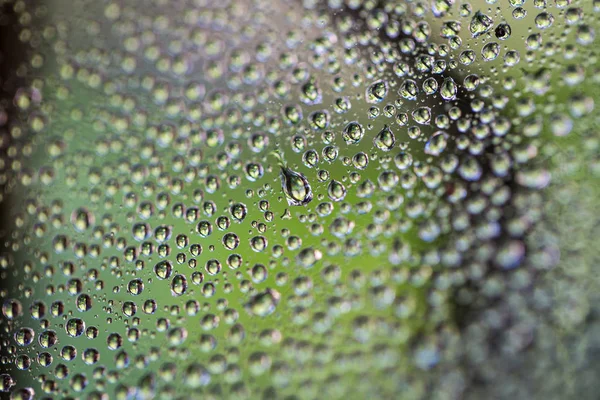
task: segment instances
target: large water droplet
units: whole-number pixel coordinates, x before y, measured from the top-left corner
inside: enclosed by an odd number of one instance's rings
[[[443,99],[446,100],[453,100],[456,98],[457,90],[457,86],[455,82],[451,77],[446,77],[448,78],[445,78],[441,86],[440,93]]]
[[[334,201],[340,201],[344,199],[346,195],[346,189],[342,183],[338,181],[334,180],[332,180],[328,186],[328,194],[330,199]]]
[[[489,31],[492,27],[494,22],[490,17],[478,11],[473,17],[469,26],[469,29],[473,37],[477,37]]]
[[[289,205],[294,206],[299,206],[307,204],[312,200],[313,196],[310,184],[304,175],[282,166],[280,175],[281,177],[282,187]]]
[[[273,289],[268,288],[264,291],[252,297],[248,303],[246,304],[246,308],[251,314],[263,317],[272,314],[275,310],[279,302],[280,298],[280,293]]]
[[[342,135],[343,138],[347,144],[355,144],[359,142],[363,138],[364,134],[364,129],[360,123],[356,122],[349,122],[343,130]]]
[[[439,131],[434,133],[428,141],[425,146],[425,153],[431,155],[438,156],[446,149],[447,143],[448,134],[442,131]]]
[[[367,102],[372,103],[378,103],[382,101],[387,95],[388,87],[387,82],[383,80],[378,80],[369,86],[366,92],[366,98]]]
[[[378,133],[374,139],[374,145],[379,149],[383,151],[389,151],[393,149],[396,139],[394,134],[386,124],[383,129]]]

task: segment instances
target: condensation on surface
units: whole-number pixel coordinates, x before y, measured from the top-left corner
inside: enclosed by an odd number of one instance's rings
[[[1,51],[0,176],[3,224],[0,257],[0,392],[14,398],[150,399],[227,398],[341,399],[594,398],[598,322],[595,238],[598,233],[599,149],[597,32],[600,2],[588,0],[276,1],[24,1],[0,0]]]

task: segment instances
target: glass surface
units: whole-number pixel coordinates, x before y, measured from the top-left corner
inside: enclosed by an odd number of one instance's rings
[[[600,166],[598,33],[600,13],[599,0],[381,0],[121,0],[0,0],[0,398],[28,399],[597,399],[600,339],[599,226]]]

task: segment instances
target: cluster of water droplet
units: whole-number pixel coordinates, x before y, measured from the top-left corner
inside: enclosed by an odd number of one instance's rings
[[[190,391],[200,398],[394,398],[461,398],[469,374],[440,366],[462,362],[480,367],[492,347],[486,339],[506,329],[501,351],[517,353],[528,345],[532,327],[512,311],[490,304],[511,304],[510,294],[530,288],[534,278],[558,262],[552,243],[533,244],[526,238],[542,217],[542,190],[551,176],[538,161],[545,135],[567,137],[579,119],[594,111],[594,99],[578,88],[598,71],[581,60],[595,40],[592,20],[599,6],[573,0],[471,1],[392,2],[330,0],[326,2],[211,1],[95,2],[84,0],[36,7],[15,1],[20,40],[27,44],[27,59],[14,74],[25,81],[11,100],[19,118],[1,127],[8,137],[3,165],[4,201],[11,204],[0,262],[2,313],[0,390],[20,399],[41,396],[104,398],[190,398]],[[490,313],[464,330],[465,314],[482,307]],[[552,95],[557,106],[545,104],[542,97]]]

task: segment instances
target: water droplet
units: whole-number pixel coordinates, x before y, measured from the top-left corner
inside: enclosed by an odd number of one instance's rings
[[[171,276],[172,269],[172,265],[169,261],[163,260],[165,261],[161,261],[155,265],[154,270],[155,273],[157,277],[158,278],[162,280],[167,279]]]
[[[408,100],[416,100],[418,95],[419,91],[417,84],[414,80],[410,79],[406,79],[401,85],[399,91],[400,95],[404,98]]]
[[[246,309],[253,315],[264,317],[271,314],[275,311],[278,304],[280,300],[281,296],[279,292],[271,288],[267,288],[266,290],[253,296],[246,305]]]
[[[370,85],[367,89],[365,94],[367,103],[378,103],[384,100],[387,95],[388,89],[388,85],[387,81],[383,80],[378,80]]]
[[[386,124],[383,129],[375,136],[374,141],[374,145],[379,149],[386,152],[392,150],[395,144],[396,139],[394,134]]]
[[[455,82],[451,77],[446,77],[441,85],[440,94],[443,99],[448,101],[456,99],[457,91],[457,86]]]
[[[431,109],[428,107],[419,107],[412,112],[412,116],[415,122],[422,125],[427,125],[430,123],[431,117]]]
[[[435,132],[425,145],[425,153],[430,155],[439,156],[446,148],[447,144],[448,134],[442,131],[437,131],[439,132]]]
[[[247,214],[247,208],[245,204],[241,203],[237,203],[233,205],[232,205],[230,209],[231,214],[234,220],[238,222],[242,222],[245,218]]]
[[[282,186],[285,195],[289,206],[300,206],[308,204],[312,200],[313,196],[310,184],[305,176],[286,167],[282,166],[280,174]]]
[[[469,29],[473,37],[477,37],[487,32],[493,27],[494,21],[488,16],[478,11],[473,17],[469,25]]]
[[[5,392],[3,393],[9,392],[14,385],[16,384],[11,375],[4,373],[3,373],[1,374],[0,375],[0,392]]]
[[[310,79],[309,81],[305,83],[302,87],[301,94],[301,99],[304,103],[308,105],[312,105],[320,103],[322,99],[322,95],[321,91],[318,87],[314,79]]]
[[[174,276],[171,283],[171,291],[172,295],[176,296],[180,296],[184,294],[186,292],[187,288],[187,280],[185,276],[180,274]]]
[[[327,190],[328,195],[331,200],[337,202],[341,201],[345,198],[346,194],[346,189],[344,185],[340,182],[335,180],[332,180],[329,184]]]
[[[342,132],[342,136],[344,140],[347,144],[356,144],[360,142],[363,137],[365,132],[363,126],[357,122],[349,122],[344,128]]]
[[[505,24],[507,23],[502,23],[497,26],[495,30],[495,35],[497,39],[502,40],[507,40],[511,35],[512,30],[510,26],[511,25]]]
[[[546,12],[542,12],[536,16],[535,21],[536,26],[540,29],[546,29],[552,26],[553,22],[554,22],[554,18],[552,14]]]

